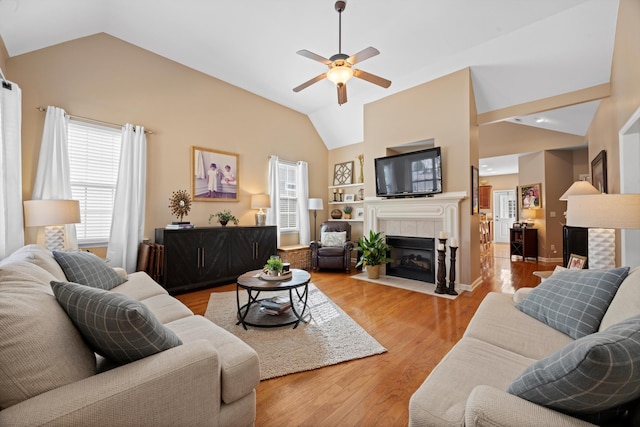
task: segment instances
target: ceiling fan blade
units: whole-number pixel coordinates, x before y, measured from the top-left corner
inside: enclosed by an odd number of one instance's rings
[[[293,89],[294,92],[298,92],[319,81],[325,78],[326,76],[326,72],[315,77],[300,85]]]
[[[391,81],[367,72],[361,70],[353,70],[353,75],[356,77],[367,81],[385,88],[387,88],[391,85]]]
[[[347,101],[347,93],[346,84],[342,83],[341,83],[337,85],[338,100],[338,104],[341,105],[346,103]]]
[[[349,57],[347,61],[353,65],[360,62],[377,55],[381,53],[374,47],[367,47],[367,48]]]
[[[322,63],[326,65],[330,65],[331,61],[328,59],[309,51],[305,49],[297,51],[297,55],[298,54],[305,57]]]

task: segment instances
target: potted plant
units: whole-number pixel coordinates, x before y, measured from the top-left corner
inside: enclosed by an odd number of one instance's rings
[[[281,259],[279,258],[270,258],[265,265],[264,268],[269,275],[274,276],[280,275],[283,269],[283,263]]]
[[[209,225],[214,217],[217,217],[217,221],[223,226],[226,226],[229,221],[233,222],[235,224],[233,225],[238,225],[238,220],[229,210],[225,210],[223,211],[219,211],[215,214],[211,214],[209,218]]]
[[[344,216],[345,219],[351,219],[351,216],[353,209],[351,206],[345,206],[343,210],[345,215]]]
[[[380,232],[375,232],[371,230],[368,236],[364,236],[358,239],[358,246],[354,250],[362,253],[355,267],[365,266],[366,268],[367,277],[371,279],[377,279],[379,276],[379,268],[381,264],[385,264],[394,261],[386,255],[391,249],[390,245],[386,244],[383,234]]]

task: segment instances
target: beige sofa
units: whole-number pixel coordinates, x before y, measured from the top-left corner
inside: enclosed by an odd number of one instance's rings
[[[513,295],[497,293],[489,293],[480,305],[467,328],[462,339],[448,352],[409,400],[410,426],[564,426],[589,426],[593,424],[520,398],[507,392],[509,385],[530,365],[573,342],[573,338],[552,328],[519,310],[516,306],[533,288],[522,288]],[[619,322],[640,314],[640,268],[636,268],[624,279],[608,308],[599,327],[601,332]]]
[[[49,251],[37,245],[27,245],[0,262],[0,394],[0,426],[32,426],[39,425],[62,426],[249,426],[254,424],[256,407],[255,389],[259,382],[259,360],[255,351],[233,335],[201,316],[194,315],[187,307],[172,297],[145,273],[139,272],[128,275],[128,280],[110,291],[125,295],[143,303],[169,329],[183,341],[181,345],[120,366],[114,366],[90,350],[53,295],[49,282],[67,280],[64,273]]]

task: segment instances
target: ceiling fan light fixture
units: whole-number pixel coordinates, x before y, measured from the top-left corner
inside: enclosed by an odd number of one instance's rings
[[[343,84],[353,77],[353,71],[350,67],[346,66],[337,66],[331,68],[327,73],[327,78],[335,84]]]

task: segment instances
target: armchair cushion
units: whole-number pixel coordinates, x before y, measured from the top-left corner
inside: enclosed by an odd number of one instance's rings
[[[79,251],[71,252],[53,251],[53,256],[62,268],[68,281],[100,289],[109,290],[127,281],[127,279],[118,274],[113,268],[109,267],[106,263],[91,252]]]
[[[336,232],[330,232],[321,232],[321,244],[325,247],[341,247],[345,244],[346,240],[346,231]]]
[[[86,340],[95,352],[119,363],[128,363],[171,348],[182,344],[181,340],[170,330],[164,327],[153,314],[144,304],[123,295],[73,283],[51,281],[51,285],[57,299]]]

